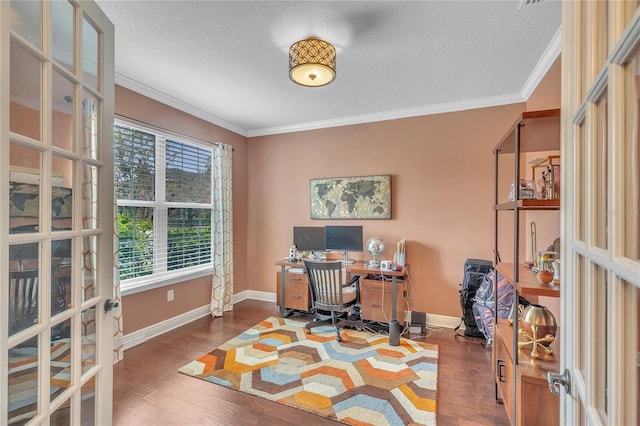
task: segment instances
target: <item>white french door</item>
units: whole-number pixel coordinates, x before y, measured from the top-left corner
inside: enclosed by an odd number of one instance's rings
[[[0,424],[43,424],[86,425],[111,423],[112,399],[113,315],[105,312],[105,301],[112,295],[113,235],[113,111],[114,105],[113,26],[94,2],[66,0],[1,0],[0,8]]]
[[[563,170],[562,231],[561,325],[562,329],[561,368],[569,373],[570,381],[561,393],[561,424],[582,424],[637,425],[640,421],[638,400],[640,349],[639,345],[640,265],[640,163],[639,136],[640,14],[637,1],[600,1],[566,1],[563,6],[562,101],[563,138],[562,143]]]

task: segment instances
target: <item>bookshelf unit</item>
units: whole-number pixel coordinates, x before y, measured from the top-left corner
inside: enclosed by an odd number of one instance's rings
[[[519,296],[534,298],[540,297],[560,297],[559,285],[541,284],[536,278],[536,274],[524,264],[524,254],[521,242],[523,231],[521,222],[528,211],[559,212],[560,198],[542,199],[520,199],[519,187],[528,167],[522,163],[522,154],[560,150],[560,109],[523,112],[494,149],[495,161],[495,196],[494,215],[495,237],[494,241],[496,270],[514,287],[514,303],[518,303]],[[493,364],[497,400],[502,402],[512,425],[553,425],[559,423],[559,397],[549,393],[546,376],[549,371],[558,371],[560,332],[556,332],[556,339],[551,345],[554,354],[549,355],[542,353],[536,360],[530,356],[530,350],[518,348],[520,322],[515,318],[512,326],[509,320],[494,317]],[[510,155],[514,168],[506,174],[515,187],[513,201],[506,201],[505,181],[500,179],[505,171],[500,161],[506,154]],[[505,238],[513,242],[512,262],[500,262],[499,245]],[[500,227],[501,220],[509,216],[514,226],[508,231]],[[499,300],[496,285],[495,299]]]

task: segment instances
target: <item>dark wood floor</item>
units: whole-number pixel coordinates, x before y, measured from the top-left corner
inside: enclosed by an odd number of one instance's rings
[[[302,411],[190,377],[176,372],[179,368],[270,316],[277,316],[277,309],[274,303],[246,300],[235,305],[233,312],[227,313],[221,318],[202,318],[150,340],[125,352],[124,360],[114,366],[114,425],[304,425],[335,425],[335,422]],[[456,425],[509,425],[504,408],[495,402],[491,368],[491,351],[475,340],[455,336],[451,328],[440,331],[432,331],[426,341],[439,345],[437,404],[437,422],[439,426]]]

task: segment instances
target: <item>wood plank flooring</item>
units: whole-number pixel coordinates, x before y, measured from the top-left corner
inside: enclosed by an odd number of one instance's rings
[[[227,313],[221,318],[202,318],[150,340],[125,352],[124,360],[114,366],[114,405],[113,424],[117,426],[170,425],[336,425],[336,422],[302,411],[177,373],[178,368],[206,353],[270,316],[277,316],[277,308],[274,303],[248,300],[235,304],[233,312]],[[496,403],[491,368],[491,351],[480,344],[485,340],[457,337],[450,328],[440,331],[433,331],[425,340],[439,345],[437,404],[437,422],[438,426],[459,425],[509,425],[504,407]]]

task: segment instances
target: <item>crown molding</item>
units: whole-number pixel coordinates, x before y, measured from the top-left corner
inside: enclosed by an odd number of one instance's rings
[[[248,131],[248,137],[254,137],[320,129],[391,120],[467,110],[498,106],[516,103],[525,102],[519,93],[514,93],[500,96],[423,106],[420,107],[388,111],[384,112],[346,117],[342,117],[335,119],[310,122],[287,126],[274,127],[252,130]]]
[[[148,97],[159,102],[189,114],[213,124],[243,136],[247,138],[248,134],[246,130],[228,122],[216,116],[166,94],[127,77],[121,74],[116,73],[116,84]]]
[[[560,27],[556,33],[524,85],[520,93],[524,100],[528,100],[531,95],[549,70],[561,52],[562,46],[562,27]]]

